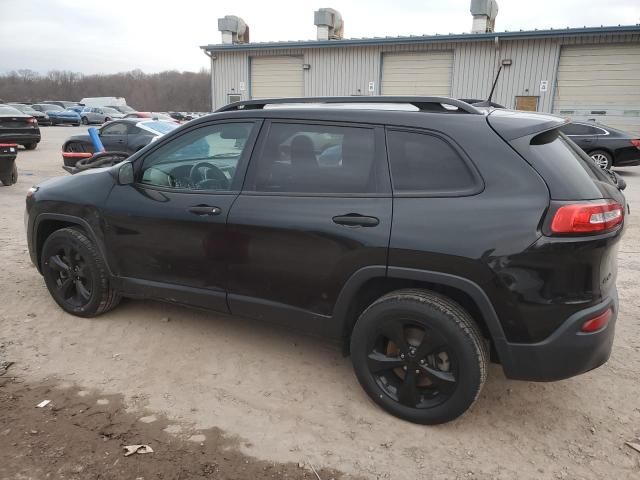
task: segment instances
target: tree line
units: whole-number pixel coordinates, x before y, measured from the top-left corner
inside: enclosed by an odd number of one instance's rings
[[[0,74],[0,100],[7,102],[29,102],[33,103],[44,100],[66,100],[77,101],[86,97],[103,97],[110,96],[126,98],[128,105],[140,111],[209,111],[211,107],[210,94],[211,94],[209,73],[203,69],[198,72],[167,71],[148,74],[140,70],[111,74],[101,74],[87,75],[75,72],[54,70],[43,75],[31,70],[24,69]]]

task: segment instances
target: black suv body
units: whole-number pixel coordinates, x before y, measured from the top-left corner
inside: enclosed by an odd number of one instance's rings
[[[557,117],[504,110],[479,110],[463,102],[446,98],[352,97],[239,102],[181,127],[114,167],[49,180],[29,191],[26,216],[29,251],[54,298],[67,312],[90,317],[113,308],[121,296],[160,299],[284,324],[342,341],[351,354],[358,379],[372,399],[392,414],[414,422],[438,423],[458,417],[475,401],[485,379],[488,355],[501,363],[507,378],[541,381],[560,380],[603,365],[610,355],[618,306],[616,287],[616,253],[624,222],[626,200],[611,178],[558,130],[566,121]],[[287,106],[278,103],[310,103],[326,104]]]

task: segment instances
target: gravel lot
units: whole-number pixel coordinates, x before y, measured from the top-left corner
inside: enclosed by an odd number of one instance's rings
[[[621,302],[614,353],[607,365],[582,376],[557,383],[539,384],[505,380],[499,366],[493,365],[483,393],[474,408],[456,422],[436,427],[416,426],[388,416],[370,402],[357,383],[349,362],[334,346],[260,323],[154,302],[129,301],[98,319],[79,319],[63,313],[54,303],[28,257],[23,222],[24,196],[27,188],[49,177],[63,174],[60,147],[65,137],[85,129],[70,127],[43,127],[43,140],[36,151],[19,152],[19,184],[0,188],[0,359],[15,362],[2,379],[17,377],[20,386],[47,395],[46,385],[69,389],[64,395],[55,389],[57,408],[67,408],[80,388],[95,397],[114,395],[127,406],[128,414],[140,417],[155,414],[174,427],[170,430],[179,442],[194,434],[206,435],[202,445],[215,445],[263,468],[276,462],[291,462],[274,468],[291,478],[310,478],[309,463],[315,466],[322,479],[355,477],[405,479],[428,478],[528,479],[539,478],[586,478],[640,479],[640,454],[624,444],[640,435],[640,219],[633,208],[640,203],[640,167],[618,169],[629,184],[626,193],[632,208],[619,254],[619,286]],[[27,449],[16,452],[15,446],[23,444],[25,431],[41,431],[37,426],[0,425],[0,478],[44,478],[40,456],[48,453]],[[31,397],[19,389],[10,395],[0,395],[1,412],[17,397],[30,399],[23,407],[29,419],[46,409],[35,409]],[[58,442],[70,445],[64,455],[81,466],[92,462],[85,452],[75,451],[68,432]],[[160,461],[173,443],[158,441],[161,447],[152,455],[121,458],[120,462]],[[158,435],[143,428],[119,439],[149,444]],[[255,478],[255,474],[222,471],[211,478]],[[92,474],[77,468],[66,473],[64,478],[97,478]],[[138,470],[127,470],[112,478],[136,478]],[[145,478],[179,478],[173,470],[166,477],[149,475]],[[16,384],[4,381],[0,394]],[[101,456],[100,444],[89,452]]]

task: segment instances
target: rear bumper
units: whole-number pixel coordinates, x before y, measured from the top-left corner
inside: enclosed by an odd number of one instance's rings
[[[41,137],[39,131],[35,132],[23,133],[0,134],[0,143],[13,143],[23,145],[31,143],[40,143]]]
[[[609,359],[612,349],[618,310],[618,298],[615,288],[610,298],[594,306],[576,313],[567,319],[550,337],[537,343],[527,344],[507,342],[501,353],[501,360],[505,375],[512,379],[535,381],[552,381],[564,379],[581,374],[601,366]],[[593,333],[584,333],[579,330],[585,321],[607,310],[612,307],[613,312],[610,320],[606,327]]]

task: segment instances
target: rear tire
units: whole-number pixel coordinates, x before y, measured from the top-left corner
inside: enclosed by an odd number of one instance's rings
[[[17,165],[14,164],[12,171],[9,176],[5,177],[1,179],[0,180],[5,186],[10,186],[16,183],[17,183],[18,178],[18,174]]]
[[[489,355],[486,343],[478,327],[469,314],[458,304],[445,296],[426,290],[409,289],[392,292],[378,299],[363,312],[355,325],[351,339],[351,355],[356,375],[361,385],[373,401],[392,415],[414,423],[434,425],[450,421],[460,416],[471,407],[478,397],[487,377]]]
[[[23,145],[24,146],[26,150],[34,150],[36,149],[38,144],[35,142],[33,143],[31,143]]]
[[[600,168],[608,170],[612,168],[613,160],[612,156],[609,152],[602,150],[595,150],[591,152],[590,151],[589,155]]]
[[[111,284],[106,265],[100,253],[92,241],[86,236],[84,232],[76,228],[65,228],[54,232],[45,240],[41,256],[42,272],[48,289],[53,298],[63,310],[73,315],[84,317],[93,317],[106,312],[116,307],[120,301],[121,297]]]

